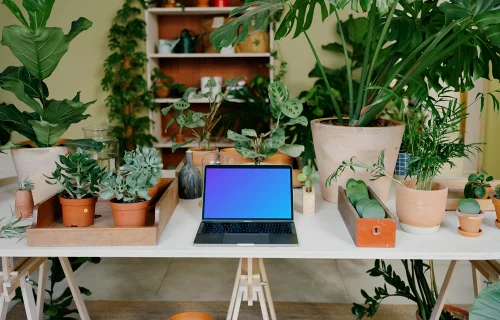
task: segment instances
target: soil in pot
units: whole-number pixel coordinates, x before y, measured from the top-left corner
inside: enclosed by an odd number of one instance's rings
[[[497,227],[500,229],[500,200],[496,195],[492,197],[492,201],[495,207],[496,216],[496,220],[495,222]]]
[[[31,217],[34,208],[34,204],[32,192],[29,190],[17,190],[15,196],[15,206],[16,216],[17,218],[21,217],[24,219]]]
[[[144,201],[133,203],[127,203],[119,202],[115,199],[111,199],[110,203],[113,213],[115,227],[144,227],[146,224],[147,209],[149,201]]]
[[[443,308],[443,311],[447,311],[452,315],[454,319],[459,320],[468,320],[469,318],[469,312],[466,310],[456,307],[452,305],[445,304]],[[422,319],[418,313],[418,309],[416,312],[416,320],[422,320]]]
[[[90,226],[94,224],[95,206],[97,201],[97,197],[92,197],[81,199],[71,199],[67,197],[68,196],[64,194],[59,196],[60,201],[62,208],[63,224],[68,227],[85,227]]]
[[[459,220],[460,226],[461,234],[468,237],[475,236],[479,235],[481,231],[481,225],[485,215],[482,211],[478,214],[467,214],[463,213],[459,210],[456,210]]]

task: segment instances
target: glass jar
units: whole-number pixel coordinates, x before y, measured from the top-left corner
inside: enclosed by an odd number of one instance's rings
[[[90,138],[96,141],[102,142],[104,146],[103,150],[99,152],[93,151],[88,152],[93,155],[93,157],[101,168],[106,168],[106,171],[113,170],[111,171],[116,172],[119,167],[119,142],[117,138],[112,135],[113,126],[92,126],[83,128],[85,138]]]

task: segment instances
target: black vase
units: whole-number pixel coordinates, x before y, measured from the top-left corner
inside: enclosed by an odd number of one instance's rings
[[[180,171],[178,176],[179,182],[179,198],[184,199],[196,199],[202,197],[202,176],[199,170],[193,163],[193,156],[192,151],[188,150],[186,153],[186,163]]]

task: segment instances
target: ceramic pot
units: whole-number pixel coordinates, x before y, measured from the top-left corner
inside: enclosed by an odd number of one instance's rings
[[[202,197],[202,176],[200,171],[193,163],[193,153],[190,149],[186,153],[186,162],[179,172],[178,179],[179,198],[184,199],[196,199]]]
[[[395,167],[394,174],[400,176],[406,176],[407,172],[407,170],[411,154],[407,153],[399,153],[397,159]]]
[[[115,199],[113,199],[109,202],[113,211],[113,215],[115,227],[144,227],[146,224],[146,220],[148,201],[144,201],[133,203],[127,203],[119,202]]]
[[[495,223],[498,229],[499,228],[500,230],[500,199],[499,199],[495,196],[493,196],[492,199],[492,201],[495,207],[496,217],[497,217]]]
[[[472,236],[467,234],[477,235],[481,232],[481,228],[482,222],[484,218],[485,213],[481,210],[479,214],[469,214],[463,213],[458,208],[456,212],[459,219],[460,226],[459,231],[464,231],[459,233],[465,236],[470,237]]]
[[[401,228],[408,233],[417,234],[431,234],[437,232],[445,214],[448,191],[448,187],[440,183],[434,182],[432,186],[432,190],[414,190],[414,180],[401,181],[406,187],[396,184],[396,212],[400,222]]]
[[[197,7],[209,7],[209,0],[197,0]]]
[[[400,122],[385,120],[389,125],[385,127],[356,127],[329,125],[329,121],[336,121],[336,118],[324,118],[311,121],[314,146],[320,179],[322,197],[327,201],[337,204],[338,198],[338,185],[344,186],[348,179],[353,177],[366,181],[383,202],[388,200],[392,181],[388,178],[382,178],[375,181],[370,181],[371,176],[363,170],[357,168],[355,176],[351,170],[345,170],[336,182],[332,182],[331,187],[325,188],[326,180],[336,168],[340,166],[342,162],[354,156],[365,163],[375,163],[380,155],[381,150],[385,150],[385,167],[388,172],[393,172],[394,170],[405,126]]]
[[[185,140],[184,134],[176,134],[175,139],[175,143],[183,143]]]
[[[452,314],[452,316],[456,318],[456,319],[467,320],[469,319],[469,312],[465,310],[451,305],[445,304],[443,308],[443,311],[447,311]],[[418,310],[417,308],[416,315],[416,320],[422,320],[422,319],[419,315]]]
[[[67,227],[85,227],[93,225],[94,223],[95,206],[97,201],[97,197],[88,198],[80,199],[73,199],[65,198],[64,194],[59,196],[60,201],[62,208],[63,224]]]
[[[238,164],[251,163],[255,162],[251,159],[247,158],[245,158],[233,148],[225,148],[220,151],[227,159],[227,163],[230,164]]]
[[[50,185],[45,182],[46,179],[44,175],[50,176],[56,168],[55,162],[59,160],[59,156],[67,154],[70,148],[62,146],[56,146],[58,147],[40,148],[23,148],[11,149],[11,153],[18,179],[21,183],[27,176],[34,183],[35,189],[32,191],[34,204],[36,204],[57,193],[60,189],[60,185]]]
[[[302,193],[303,203],[302,207],[304,216],[305,215],[311,215],[315,214],[315,189],[313,185],[312,190],[311,192],[306,192],[306,187],[302,185]]]
[[[160,85],[160,89],[156,90],[155,93],[156,97],[159,98],[164,98],[168,97],[168,96],[170,92],[170,88],[167,87],[161,84],[158,84],[159,87]]]
[[[277,153],[263,161],[269,164],[289,165],[291,165],[293,164],[293,157],[290,156],[286,154],[282,153],[278,151]]]
[[[202,159],[205,154],[212,151],[218,151],[218,149],[216,148],[212,148],[209,150],[200,150],[197,148],[189,148],[190,151],[192,151],[193,163],[200,171],[201,169],[202,163]]]
[[[24,219],[31,217],[34,207],[34,203],[33,198],[32,191],[28,190],[17,190],[15,196],[15,206],[16,216],[17,218],[21,217]]]

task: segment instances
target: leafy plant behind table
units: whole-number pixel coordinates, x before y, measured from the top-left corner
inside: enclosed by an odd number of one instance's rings
[[[319,5],[322,21],[334,13],[338,19],[338,11],[349,5],[355,11],[368,11],[366,30],[370,30],[363,39],[365,51],[363,57],[359,87],[356,92],[349,61],[348,44],[342,28],[339,28],[342,41],[341,47],[346,63],[346,73],[349,96],[349,126],[368,126],[384,109],[393,104],[399,104],[401,109],[404,105],[399,97],[406,96],[410,98],[423,94],[427,96],[427,90],[422,91],[421,87],[426,84],[424,80],[427,76],[432,87],[440,89],[444,87],[452,86],[459,90],[469,90],[474,86],[473,80],[481,77],[488,78],[491,64],[494,78],[500,78],[500,58],[497,53],[500,40],[497,33],[500,14],[495,3],[472,0],[445,2],[438,5],[438,1],[395,1],[389,0],[366,2],[354,0],[333,1],[319,0],[296,1],[286,0],[247,0],[244,5],[232,11],[230,16],[240,16],[218,28],[209,37],[217,50],[244,41],[250,33],[266,29],[269,23],[268,16],[285,7],[289,8],[275,34],[275,39],[278,40],[292,34],[294,38],[304,34],[315,58],[336,116],[342,119],[342,113],[321,62],[307,32],[313,21],[315,7]],[[498,101],[494,100],[494,108],[498,110],[500,106]],[[390,40],[391,45],[383,47]],[[245,11],[252,6],[254,10]]]
[[[141,19],[143,10],[147,8],[147,2],[136,0],[126,0],[116,15],[108,35],[109,42],[108,47],[112,53],[104,62],[105,74],[101,84],[103,90],[110,93],[106,100],[106,105],[109,109],[108,117],[110,121],[118,124],[114,129],[114,134],[120,141],[120,152],[135,150],[136,145],[152,146],[158,140],[149,133],[151,121],[148,115],[140,116],[144,111],[153,110],[157,107],[154,101],[154,94],[148,87],[144,76],[147,59],[146,53],[140,50],[142,44],[146,40],[145,21]]]
[[[486,194],[486,188],[491,186],[489,182],[493,180],[493,176],[489,175],[485,170],[481,170],[481,172],[477,174],[470,174],[468,177],[468,181],[464,189],[464,194],[465,198],[483,198]]]
[[[71,41],[81,33],[92,26],[92,22],[82,17],[72,22],[70,31],[66,35],[61,28],[46,26],[48,21],[55,1],[51,0],[43,1],[27,0],[23,1],[23,6],[28,15],[28,20],[13,0],[5,0],[1,3],[8,8],[21,24],[7,26],[3,28],[1,44],[7,46],[23,66],[9,66],[0,75],[0,88],[13,93],[19,100],[30,108],[31,112],[21,111],[12,104],[0,105],[0,122],[4,137],[6,132],[17,132],[31,141],[36,147],[51,147],[55,145],[57,140],[66,132],[70,125],[86,119],[91,115],[83,114],[95,101],[85,103],[81,101],[79,92],[71,99],[57,100],[49,99],[49,90],[44,80],[51,75],[68,49]],[[99,150],[103,147],[101,143],[88,139],[68,141],[65,145]],[[2,150],[21,146],[4,140],[0,148]]]

